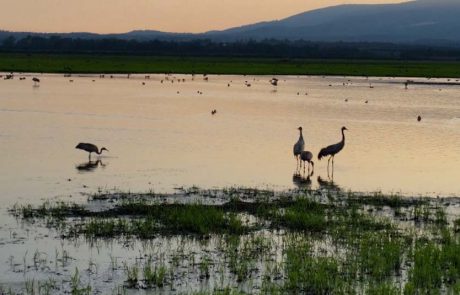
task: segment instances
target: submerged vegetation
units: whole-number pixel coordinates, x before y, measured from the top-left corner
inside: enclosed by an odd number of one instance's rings
[[[25,223],[42,224],[58,231],[61,238],[70,240],[82,238],[91,243],[101,240],[105,241],[150,240],[160,237],[168,239],[180,238],[174,247],[169,247],[164,252],[144,253],[135,262],[124,262],[122,267],[113,261],[113,270],[122,269],[123,289],[140,288],[160,290],[188,294],[238,294],[251,293],[276,294],[296,293],[309,294],[458,294],[460,290],[460,237],[458,233],[460,214],[451,208],[458,206],[458,200],[408,198],[378,194],[366,195],[326,190],[293,191],[279,193],[249,189],[230,189],[206,191],[193,188],[173,195],[139,194],[100,194],[91,196],[87,204],[47,203],[37,207],[17,205],[9,211]],[[90,291],[92,286],[79,284],[79,274],[76,270],[72,287],[80,293]],[[184,284],[191,287],[184,289]]]
[[[262,75],[336,75],[359,76],[386,76],[409,77],[460,77],[459,62],[426,61],[370,60],[348,60],[332,59],[326,60],[314,59],[255,58],[245,57],[189,57],[145,56],[89,55],[39,54],[0,53],[0,71],[9,72],[63,73],[68,74],[133,73],[166,73],[189,74],[233,74]]]

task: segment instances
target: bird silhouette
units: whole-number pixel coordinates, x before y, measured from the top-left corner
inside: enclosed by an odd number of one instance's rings
[[[93,153],[93,152],[99,155],[104,151],[108,151],[109,150],[104,147],[103,147],[99,150],[97,146],[93,144],[89,143],[80,143],[74,148],[83,150],[89,153],[89,159],[91,159],[91,153]]]
[[[38,86],[38,84],[40,81],[41,80],[35,77],[33,77],[32,80],[34,82],[34,86]]]
[[[329,170],[329,166],[331,158],[332,160],[332,165],[334,168],[334,156],[338,153],[344,148],[345,144],[345,138],[344,131],[349,129],[345,128],[347,127],[342,127],[341,131],[342,133],[342,139],[339,143],[328,146],[320,150],[319,154],[318,155],[318,160],[321,160],[323,157],[330,156],[328,160],[328,172]]]
[[[310,164],[312,167],[312,172],[314,169],[314,162],[312,161],[313,157],[313,154],[309,151],[302,151],[300,155],[300,159],[303,161],[304,167],[304,172],[305,174],[305,170],[306,162],[308,162],[308,172],[310,172]]]
[[[302,131],[302,127],[298,127],[299,133],[300,133],[298,141],[294,144],[293,149],[293,153],[296,158],[297,162],[296,170],[299,166],[299,159],[300,155],[304,149],[305,143],[303,137]]]

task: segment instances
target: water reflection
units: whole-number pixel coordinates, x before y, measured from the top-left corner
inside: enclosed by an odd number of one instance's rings
[[[328,177],[328,179],[324,179],[320,176],[319,175],[317,179],[319,187],[319,188],[323,188],[328,190],[339,191],[337,192],[342,191],[342,188],[334,182],[334,181],[333,177]]]
[[[100,166],[104,168],[107,165],[103,163],[102,163],[101,159],[99,159],[95,161],[89,160],[88,162],[84,162],[80,164],[76,165],[76,169],[80,172],[93,172]]]
[[[295,185],[300,189],[310,189],[312,184],[311,176],[312,177],[314,173],[313,170],[311,173],[305,174],[305,170],[303,174],[303,175],[300,173],[294,173],[292,178],[294,185]]]

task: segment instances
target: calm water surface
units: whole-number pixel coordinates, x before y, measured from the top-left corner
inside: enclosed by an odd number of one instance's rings
[[[29,75],[26,80],[0,80],[0,196],[3,207],[19,202],[35,202],[55,196],[75,196],[104,189],[171,191],[175,187],[196,185],[202,187],[245,186],[280,189],[297,187],[292,177],[297,167],[291,150],[298,137],[297,126],[303,126],[307,149],[316,155],[321,147],[337,142],[341,139],[340,128],[345,125],[348,129],[345,149],[335,158],[334,183],[342,188],[357,191],[377,191],[440,196],[460,195],[460,86],[412,85],[406,90],[401,82],[407,79],[330,77],[281,77],[277,90],[267,82],[272,77],[210,76],[208,83],[200,76],[180,75],[170,76],[187,80],[183,82],[160,81],[165,76],[157,75],[146,81],[143,75],[113,78],[85,77],[64,78],[60,75],[37,75],[41,80],[40,87],[34,87]],[[73,147],[79,142],[91,142],[111,150],[96,164],[88,165],[88,154]],[[315,160],[316,165],[311,185],[318,188],[318,180],[328,180],[327,162]],[[424,118],[420,123],[415,119],[419,114]],[[217,109],[218,113],[211,117],[211,109]]]

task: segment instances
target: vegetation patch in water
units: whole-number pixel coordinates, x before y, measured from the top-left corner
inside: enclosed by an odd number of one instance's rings
[[[458,233],[460,213],[446,208],[454,208],[460,201],[450,200],[445,202],[435,199],[406,198],[379,194],[357,194],[338,191],[295,191],[278,193],[251,189],[232,189],[205,191],[195,188],[176,194],[169,195],[141,194],[120,194],[109,197],[92,196],[87,204],[46,203],[39,207],[17,206],[9,211],[19,219],[40,224],[40,220],[47,221],[43,224],[62,233],[61,237],[72,240],[84,237],[87,241],[137,239],[144,241],[166,238],[181,237],[177,249],[166,249],[164,253],[143,254],[134,262],[123,262],[123,288],[145,288],[159,290],[173,289],[185,294],[231,294],[250,293],[279,294],[293,293],[314,294],[412,294],[445,293],[457,294],[460,290],[460,237]],[[97,210],[92,206],[94,202],[108,202]],[[184,284],[196,287],[186,290],[180,289]],[[190,203],[190,196],[202,201]],[[198,243],[191,247],[192,240]]]

